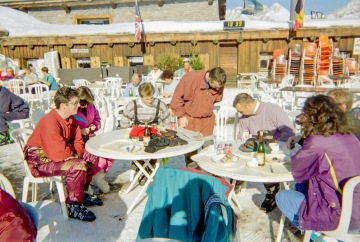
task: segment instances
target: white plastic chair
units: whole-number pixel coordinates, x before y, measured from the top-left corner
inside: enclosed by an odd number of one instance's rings
[[[12,79],[8,81],[8,89],[13,92],[13,93],[17,95],[21,94],[26,93],[26,82],[22,80],[18,79]]]
[[[36,211],[39,217],[37,228],[38,230],[44,226],[48,226],[50,233],[51,237],[51,241],[56,241],[56,235],[55,237],[56,232],[63,237],[61,239],[62,241],[66,240],[67,242],[66,234],[64,230],[64,226],[61,214],[61,209],[60,205],[56,202],[49,200],[44,200],[40,201],[27,203],[29,205]],[[0,173],[0,188],[7,192],[9,194],[16,200],[16,195],[10,182],[4,175]]]
[[[87,86],[92,83],[85,79],[75,79],[74,78],[73,83],[75,86],[76,87],[85,86]]]
[[[335,230],[329,231],[320,231],[325,235],[340,241],[360,241],[360,233],[353,233],[349,232],[349,227],[351,219],[353,204],[353,199],[355,187],[360,183],[360,176],[355,176],[348,180],[345,185],[343,189],[341,214],[338,226]],[[306,229],[303,242],[307,242],[310,241],[312,231]],[[359,204],[355,204],[355,206],[359,206]]]
[[[235,116],[235,115],[237,111],[235,108],[228,106],[221,106],[219,110],[216,113],[216,140],[228,140],[227,133],[227,122],[229,117],[231,116]],[[236,138],[236,130],[237,124],[238,123],[234,122],[234,137],[230,138],[235,140]]]
[[[42,101],[42,108],[45,113],[46,113],[52,109],[53,109],[55,105],[54,104],[54,96],[56,92],[57,91],[52,90],[48,91],[42,92],[40,96]]]
[[[108,98],[112,99],[116,99],[121,96],[122,82],[122,78],[113,77],[109,77],[104,79],[105,81],[105,86],[107,87],[109,96],[105,97],[108,99]]]
[[[32,183],[32,202],[35,202],[37,198],[37,183],[50,183],[50,190],[52,190],[52,182],[55,182],[59,196],[59,199],[61,206],[64,219],[67,220],[68,218],[67,208],[65,203],[66,197],[66,191],[61,176],[41,177],[34,177],[31,172],[29,168],[23,152],[27,141],[31,134],[32,134],[33,130],[21,128],[11,131],[10,135],[17,144],[23,161],[26,175],[24,179],[22,199],[22,202],[27,202],[29,184]]]
[[[34,85],[29,85],[28,87],[29,93],[31,93],[37,96],[37,99],[41,100],[40,97],[41,93],[44,92],[49,91],[49,87],[47,85],[43,84],[32,84]]]

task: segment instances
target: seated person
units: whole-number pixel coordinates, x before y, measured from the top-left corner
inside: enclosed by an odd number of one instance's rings
[[[341,213],[342,201],[342,189],[347,180],[352,177],[360,175],[360,165],[359,161],[360,153],[360,144],[357,138],[352,134],[353,130],[346,115],[339,104],[335,103],[331,97],[323,95],[317,95],[307,99],[305,103],[302,111],[304,115],[301,122],[301,135],[304,140],[303,146],[296,154],[291,157],[292,168],[292,172],[295,182],[295,190],[283,190],[278,193],[276,197],[277,206],[290,221],[301,230],[327,231],[336,229],[338,225]],[[354,203],[349,230],[360,229],[360,187],[357,187],[354,197]]]
[[[162,123],[165,127],[169,127],[170,121],[170,113],[168,108],[165,103],[158,99],[154,99],[154,95],[155,89],[151,83],[142,83],[139,88],[139,92],[140,98],[131,102],[127,104],[123,112],[123,117],[120,121],[120,128],[127,128],[131,127],[131,124],[138,125],[143,125],[146,121],[149,125],[154,124],[158,124]],[[143,175],[139,178],[139,182],[142,186],[145,183],[146,179]],[[152,160],[151,162],[153,165],[156,160]],[[132,168],[136,167],[133,163]],[[139,161],[142,163],[144,161]]]
[[[159,69],[157,65],[155,63],[153,70],[150,71],[148,75],[148,76],[152,77],[156,80],[160,78],[163,72]]]
[[[79,106],[79,99],[77,90],[66,87],[58,89],[54,97],[55,108],[41,118],[30,137],[24,149],[25,156],[30,170],[34,177],[62,176],[66,177],[66,188],[68,196],[65,201],[68,209],[69,217],[85,221],[92,221],[96,219],[96,215],[84,206],[103,205],[102,200],[84,192],[89,186],[93,175],[94,169],[97,165],[99,158],[90,154],[85,150],[80,128],[73,115],[77,114]]]
[[[165,103],[160,100],[153,97],[154,95],[155,89],[151,83],[144,83],[139,86],[139,92],[140,98],[131,102],[127,104],[123,112],[123,117],[120,121],[120,128],[126,128],[131,127],[131,122],[135,125],[140,124],[144,124],[145,119],[150,125],[154,123],[159,124],[161,121],[165,126],[169,126],[170,122],[170,113]]]
[[[131,97],[129,96],[135,97],[139,97],[139,93],[138,89],[139,87],[143,82],[140,78],[140,77],[139,73],[134,72],[132,76],[131,82],[127,84],[126,88],[124,92],[124,96],[127,97]],[[156,89],[155,88],[154,96],[156,96],[156,98],[159,94],[158,90]],[[131,94],[133,95],[130,95]]]
[[[340,104],[341,108],[345,114],[349,117],[355,126],[354,133],[354,134],[360,141],[360,119],[356,118],[351,112],[353,104],[353,94],[348,91],[344,89],[333,89],[328,92],[327,95],[331,97],[336,103]]]
[[[1,74],[3,75],[0,75],[0,80],[3,81],[7,81],[15,78],[17,76],[14,73],[13,69],[11,67],[7,67],[5,71],[5,75],[4,76],[2,72]]]
[[[185,58],[184,57],[183,62],[184,67],[179,69],[175,71],[174,76],[177,77],[182,77],[187,73],[191,71],[194,71],[190,65],[190,60],[189,58]]]
[[[11,92],[6,88],[0,85],[0,146],[5,145],[11,142],[6,121],[10,121],[20,119],[24,119],[29,117],[29,107],[27,103],[23,99]]]
[[[94,96],[89,88],[85,86],[81,86],[77,88],[79,94],[80,102],[80,106],[76,115],[74,116],[80,127],[84,143],[88,141],[91,136],[94,136],[94,132],[98,131],[101,127],[101,118],[98,111],[94,105]],[[104,172],[106,173],[112,165],[114,161],[113,159],[110,159],[99,157],[99,161],[97,165],[94,170],[94,177],[92,180],[93,184],[97,186],[103,193],[108,193],[110,190],[109,184],[104,180]]]
[[[31,72],[30,68],[24,68],[24,73],[23,77],[22,77],[24,81],[28,84],[36,84],[38,81],[38,76],[35,74]]]
[[[289,117],[283,109],[275,104],[260,102],[253,99],[248,93],[240,93],[235,98],[233,104],[234,108],[242,115],[239,120],[239,132],[237,138],[241,139],[244,131],[248,130],[251,135],[257,136],[259,130],[269,130],[274,139],[278,141],[286,141],[295,134],[295,129]],[[267,212],[271,212],[276,207],[275,196],[280,188],[280,183],[264,183],[264,187],[266,188],[267,192],[265,200],[261,205],[261,208]],[[234,190],[239,193],[241,184],[237,182]]]
[[[49,90],[57,90],[59,89],[59,85],[56,80],[52,75],[48,73],[49,69],[46,67],[42,67],[41,70],[43,74],[43,78],[38,78],[38,80],[39,82],[44,84],[48,86],[49,88]]]
[[[173,78],[173,74],[171,71],[165,70],[162,75],[161,78],[161,79],[165,81],[165,83],[163,91],[161,94],[163,97],[167,98],[172,96],[175,91],[177,84],[178,86],[179,80],[174,80]]]

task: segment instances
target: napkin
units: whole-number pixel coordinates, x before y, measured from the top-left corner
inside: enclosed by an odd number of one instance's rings
[[[129,136],[132,137],[143,137],[144,135],[145,127],[137,125],[135,125],[130,132]],[[158,133],[157,129],[153,128],[154,127],[149,127],[150,133],[152,134],[156,134]]]
[[[199,132],[195,132],[190,130],[185,129],[182,127],[178,127],[177,130],[177,134],[180,138],[194,140],[198,141],[203,139],[203,135]]]

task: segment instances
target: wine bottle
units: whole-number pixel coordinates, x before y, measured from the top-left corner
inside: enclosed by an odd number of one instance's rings
[[[133,92],[131,87],[129,90],[129,97],[133,97]]]
[[[148,122],[145,122],[145,127],[143,141],[144,139],[144,145],[147,146],[150,140],[150,135],[151,137],[150,131],[148,126]]]
[[[260,131],[259,134],[259,143],[257,151],[257,155],[258,165],[260,166],[264,166],[265,164],[265,147],[264,142],[263,131]]]

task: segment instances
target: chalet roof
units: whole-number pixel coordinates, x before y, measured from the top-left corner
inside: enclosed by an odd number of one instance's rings
[[[50,24],[42,22],[35,18],[25,13],[9,8],[0,6],[0,31],[9,31],[9,37],[23,37],[60,36],[93,35],[101,34],[106,35],[125,35],[134,34],[134,22],[109,24],[110,25],[92,25]],[[183,21],[179,22],[167,21],[154,21],[150,22],[143,22],[144,34],[194,33],[223,32],[223,21],[205,21],[191,22]],[[303,29],[330,28],[328,29],[341,28],[356,28],[360,27],[360,21],[351,19],[337,19],[333,20],[321,19],[304,21]],[[291,22],[287,21],[272,21],[246,20],[243,31],[280,30],[291,30]]]

